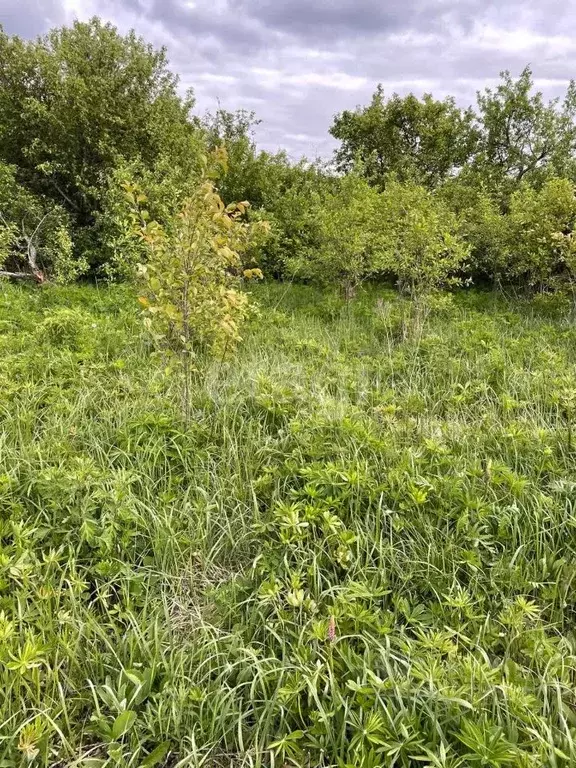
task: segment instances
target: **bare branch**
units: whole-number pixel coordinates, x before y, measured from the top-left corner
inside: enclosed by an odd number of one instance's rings
[[[44,282],[45,277],[37,262],[37,250],[34,243],[34,239],[40,228],[46,219],[51,215],[52,211],[48,211],[41,219],[30,236],[26,232],[24,222],[22,222],[22,232],[27,245],[28,261],[30,267],[35,277],[38,282]]]
[[[8,271],[0,270],[0,277],[5,277],[13,279],[27,279],[34,280],[37,282],[44,282],[44,280],[39,278],[38,275],[32,273],[26,272],[12,272]]]
[[[33,240],[37,233],[40,228],[44,222],[53,212],[54,211],[48,211],[42,218],[34,230],[29,240]]]
[[[78,211],[79,210],[79,206],[62,190],[56,182],[52,179],[52,183],[57,192],[61,195],[64,200],[74,209]]]

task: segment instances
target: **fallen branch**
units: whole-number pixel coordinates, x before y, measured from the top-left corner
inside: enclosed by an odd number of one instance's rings
[[[15,243],[17,250],[25,251],[31,273],[0,270],[0,277],[6,277],[14,279],[33,279],[39,283],[43,283],[47,280],[43,271],[38,264],[38,254],[35,239],[39,231],[46,220],[53,212],[48,210],[42,217],[34,229],[31,235],[27,233],[24,220],[22,220],[21,228],[22,238],[26,244],[19,243]],[[10,225],[0,210],[0,221],[6,227],[10,227]]]
[[[13,279],[30,279],[35,281],[41,283],[45,282],[45,278],[42,272],[33,273],[29,272],[15,272],[0,270],[0,277],[5,277]]]

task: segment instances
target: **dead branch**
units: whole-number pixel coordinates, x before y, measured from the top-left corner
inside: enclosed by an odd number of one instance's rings
[[[45,282],[45,278],[42,272],[37,273],[23,272],[15,272],[0,270],[0,277],[6,277],[12,279],[24,279],[33,280],[39,283]]]

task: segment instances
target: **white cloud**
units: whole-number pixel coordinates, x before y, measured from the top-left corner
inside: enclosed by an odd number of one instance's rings
[[[349,75],[343,72],[336,71],[327,73],[315,72],[302,72],[295,74],[284,70],[253,67],[250,72],[262,87],[275,89],[286,85],[307,86],[314,85],[341,90],[353,90],[363,87],[368,82],[366,78]]]
[[[475,38],[475,42],[478,48],[490,51],[503,51],[515,53],[529,54],[540,49],[552,51],[557,55],[564,55],[576,52],[576,44],[573,38],[565,34],[556,34],[548,35],[526,28],[504,29],[493,26],[483,26],[478,29]]]

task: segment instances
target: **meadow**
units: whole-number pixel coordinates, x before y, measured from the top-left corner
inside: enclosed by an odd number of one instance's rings
[[[405,319],[410,305],[382,287],[366,289],[352,304],[310,287],[266,283],[252,291],[260,309],[243,331],[244,341],[231,359],[206,358],[195,375],[189,424],[183,422],[176,375],[145,336],[133,287],[1,286],[0,293],[0,767],[25,766],[223,766],[400,766],[569,766],[576,762],[575,505],[576,332],[558,298],[505,299],[492,292],[462,291],[438,301],[417,333]]]

